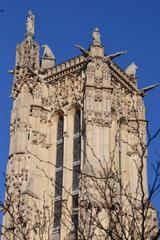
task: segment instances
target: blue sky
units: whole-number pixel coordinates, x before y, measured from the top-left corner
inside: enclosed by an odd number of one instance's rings
[[[122,68],[126,68],[133,60],[138,66],[138,70],[137,74],[140,88],[156,83],[160,82],[160,15],[159,11],[160,7],[160,0],[136,0],[132,1],[124,0],[83,0],[79,1],[71,0],[5,0],[0,0],[0,8],[5,11],[0,11],[0,105],[1,108],[0,115],[0,200],[3,195],[3,180],[2,173],[5,171],[9,148],[9,130],[10,114],[12,105],[12,101],[9,97],[11,93],[12,81],[12,77],[7,72],[8,69],[14,68],[15,60],[15,52],[16,44],[23,40],[25,32],[25,24],[28,10],[32,9],[36,17],[36,26],[35,31],[36,39],[41,45],[46,43],[50,46],[54,53],[58,63],[79,54],[79,51],[73,46],[77,43],[87,48],[91,41],[91,33],[94,27],[98,26],[100,30],[103,44],[105,45],[106,55],[121,50],[127,50],[128,54],[120,58],[117,62]],[[159,122],[160,112],[159,102],[160,96],[160,87],[148,94],[145,98],[145,102],[147,110],[147,118],[150,123],[150,130],[153,132],[160,127],[160,120]],[[159,135],[149,148],[149,167],[148,174],[150,183],[153,178],[153,173],[151,170],[150,163],[156,161],[156,151],[160,151],[160,139]],[[156,196],[154,200],[154,206],[160,210],[159,201],[160,203],[160,197]]]

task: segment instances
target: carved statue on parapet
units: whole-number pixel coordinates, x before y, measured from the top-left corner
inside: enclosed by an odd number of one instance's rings
[[[130,64],[126,69],[125,72],[128,76],[136,78],[136,73],[138,68],[136,64],[134,63]]]
[[[97,28],[95,28],[92,34],[93,40],[93,45],[96,45],[101,46],[101,36],[99,32],[99,29]]]
[[[35,19],[34,14],[33,16],[31,9],[28,14],[27,22],[26,23],[26,27],[27,33],[32,33],[34,36],[34,21]]]

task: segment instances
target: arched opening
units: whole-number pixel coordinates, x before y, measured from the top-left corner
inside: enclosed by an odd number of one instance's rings
[[[58,122],[57,126],[57,130],[56,149],[56,160],[55,179],[55,193],[54,212],[54,230],[58,230],[60,229],[60,225],[62,206],[62,198],[63,180],[63,164],[64,146],[63,130],[64,128],[64,119],[63,114],[59,114]]]

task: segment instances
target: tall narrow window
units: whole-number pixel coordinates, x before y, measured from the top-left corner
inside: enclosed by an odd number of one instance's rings
[[[80,110],[76,110],[74,118],[74,142],[73,159],[73,175],[72,198],[72,205],[73,209],[72,216],[72,221],[74,225],[75,230],[76,232],[78,221],[78,214],[77,210],[78,206],[78,199],[79,181],[80,166],[81,156],[81,136],[80,132],[81,128],[81,119]]]
[[[61,213],[62,203],[61,199],[62,197],[63,179],[63,145],[64,147],[63,132],[64,120],[63,116],[59,116],[57,131],[57,135],[56,150],[56,164],[55,183],[55,195],[54,214],[54,230],[58,230],[60,229],[60,225]]]

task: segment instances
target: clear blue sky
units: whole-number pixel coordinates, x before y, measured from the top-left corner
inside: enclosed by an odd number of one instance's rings
[[[15,52],[16,44],[23,40],[25,32],[25,23],[28,10],[32,10],[36,17],[36,39],[41,45],[46,43],[50,46],[54,53],[58,63],[79,54],[78,50],[74,46],[75,42],[87,48],[91,41],[91,33],[94,27],[98,26],[102,36],[102,40],[106,48],[108,54],[121,50],[127,50],[128,54],[121,57],[117,62],[122,68],[126,68],[133,60],[138,66],[138,71],[139,87],[144,87],[155,83],[160,82],[160,0],[136,0],[132,1],[124,0],[68,0],[0,0],[0,9],[5,10],[0,12],[0,108],[1,106],[0,116],[0,200],[3,195],[3,182],[2,173],[5,171],[9,148],[9,126],[12,103],[10,98],[12,83],[12,78],[7,72],[8,69],[14,68],[15,60]],[[145,103],[147,108],[147,118],[150,122],[152,132],[160,127],[160,106],[159,102],[160,96],[160,87],[150,93],[145,99]],[[153,142],[149,152],[149,167],[151,161],[155,162],[155,151],[160,151],[160,139],[159,137]],[[154,200],[154,205],[160,210],[159,202],[160,198],[158,195]],[[153,179],[153,173],[149,168],[149,182]]]

